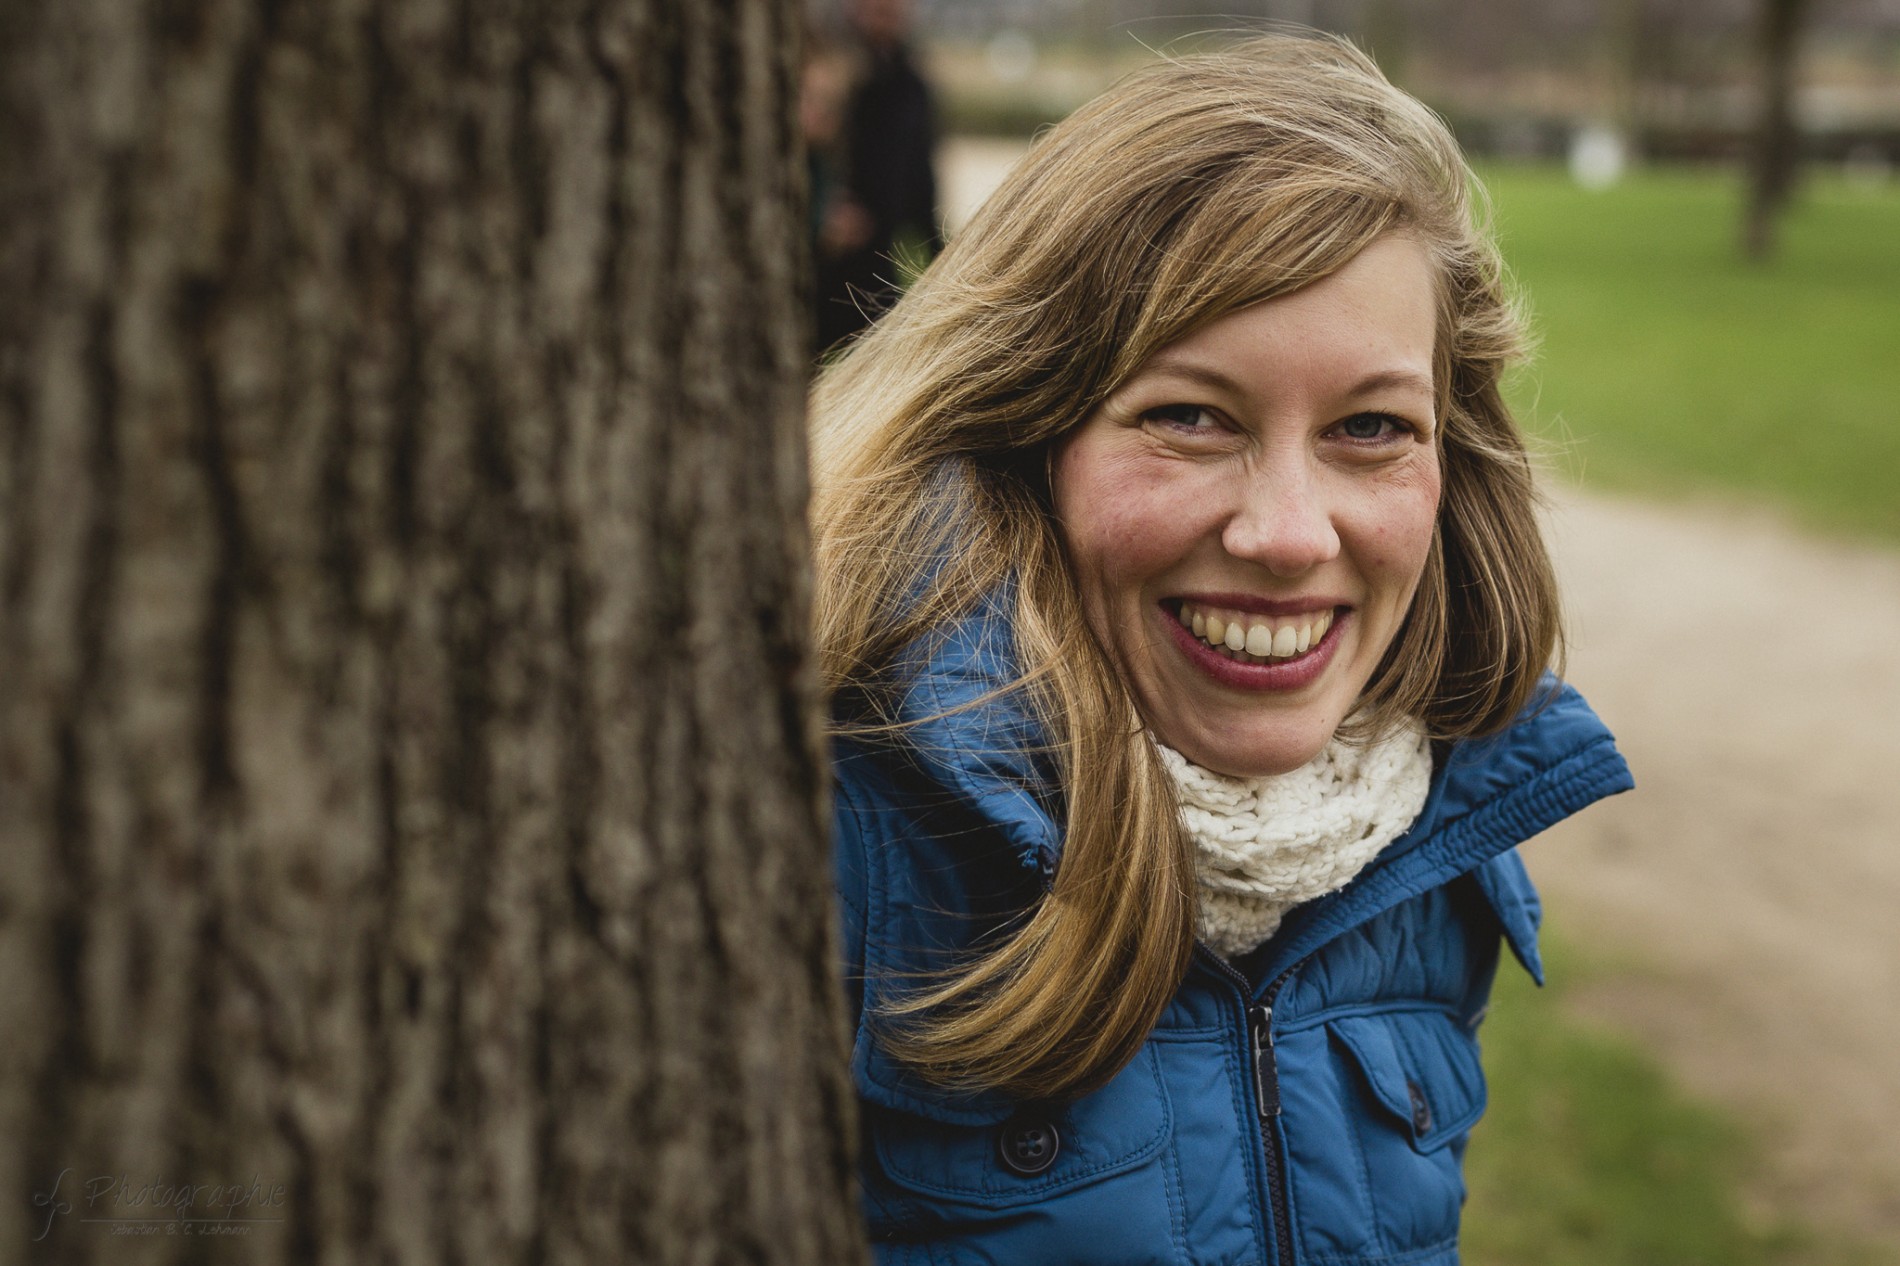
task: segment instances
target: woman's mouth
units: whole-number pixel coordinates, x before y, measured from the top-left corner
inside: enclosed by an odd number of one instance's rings
[[[1237,663],[1262,665],[1287,663],[1310,652],[1322,642],[1334,622],[1335,611],[1332,607],[1285,616],[1270,616],[1182,600],[1174,610],[1174,618],[1205,647]]]

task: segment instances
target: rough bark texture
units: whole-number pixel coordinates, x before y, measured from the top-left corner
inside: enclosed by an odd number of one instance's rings
[[[862,1251],[848,1192],[850,1127],[805,643],[802,236],[791,112],[797,7],[791,0],[617,0],[569,5],[370,0],[68,0],[0,7],[0,847],[0,1259],[75,1262],[852,1262]],[[133,1240],[85,1217],[217,1216],[236,1194],[197,1188],[188,1209],[153,1210],[151,1185],[239,1184],[243,1224],[163,1224]]]
[[[1748,195],[1743,224],[1743,250],[1750,259],[1762,260],[1773,254],[1777,221],[1793,190],[1798,166],[1800,138],[1793,111],[1794,81],[1800,31],[1808,0],[1761,0],[1760,29],[1761,84],[1760,111],[1748,161]]]

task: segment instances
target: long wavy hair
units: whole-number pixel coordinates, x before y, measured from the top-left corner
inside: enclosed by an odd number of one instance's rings
[[[1017,923],[874,1018],[885,1047],[927,1079],[963,1089],[996,1088],[1024,1097],[1065,1097],[1098,1087],[1134,1056],[1185,972],[1195,940],[1192,858],[1171,790],[1130,692],[1087,624],[1050,504],[1051,448],[1157,351],[1233,311],[1298,290],[1335,271],[1381,235],[1401,230],[1422,244],[1435,266],[1438,294],[1435,372],[1443,491],[1434,540],[1410,613],[1341,733],[1368,738],[1411,716],[1444,741],[1500,730],[1526,705],[1560,646],[1557,589],[1535,518],[1530,461],[1500,392],[1501,372],[1523,352],[1522,325],[1504,287],[1496,248],[1474,212],[1474,180],[1445,125],[1348,44],[1330,38],[1274,36],[1142,68],[1041,137],[964,230],[869,333],[821,372],[812,392],[817,643],[840,728],[896,733],[893,664],[901,652],[968,615],[987,595],[1010,591],[1021,698],[1046,735],[1062,789],[1065,840],[1050,890]]]

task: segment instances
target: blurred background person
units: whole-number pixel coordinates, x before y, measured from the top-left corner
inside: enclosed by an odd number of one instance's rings
[[[817,322],[817,345],[822,350],[861,331],[894,299],[906,271],[923,267],[941,246],[934,161],[937,126],[933,93],[910,48],[911,11],[908,0],[847,0],[845,11],[852,67],[834,137],[826,145],[829,163],[822,203],[814,185]]]

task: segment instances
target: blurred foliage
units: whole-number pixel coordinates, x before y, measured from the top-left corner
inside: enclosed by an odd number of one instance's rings
[[[1766,266],[1745,263],[1737,246],[1741,190],[1738,174],[1720,169],[1641,170],[1605,192],[1585,193],[1552,167],[1499,167],[1486,170],[1506,257],[1528,300],[1542,345],[1536,363],[1516,376],[1510,394],[1526,425],[1587,481],[1660,497],[1717,493],[1785,505],[1812,524],[1900,539],[1900,499],[1892,490],[1900,465],[1900,183],[1820,174],[1808,179],[1785,223],[1782,253]]]
[[[1463,1257],[1468,1266],[1874,1266],[1874,1249],[1794,1223],[1748,1215],[1740,1196],[1762,1141],[1721,1111],[1686,1097],[1656,1061],[1630,1042],[1574,1019],[1564,1005],[1573,987],[1610,969],[1579,960],[1574,950],[1546,942],[1551,986],[1540,992],[1513,963],[1503,965],[1483,1036],[1491,1105],[1468,1145]]]

